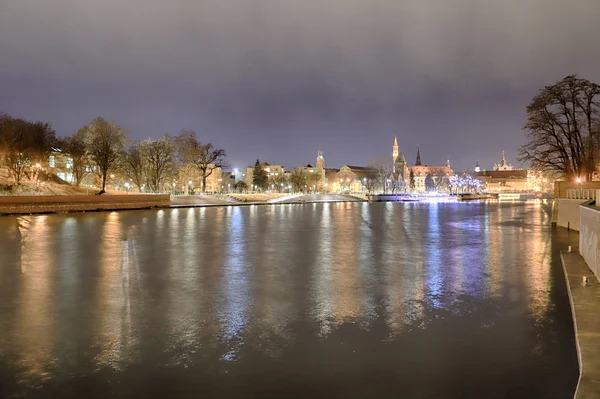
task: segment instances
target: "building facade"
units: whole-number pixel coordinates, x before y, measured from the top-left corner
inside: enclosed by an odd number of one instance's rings
[[[429,190],[440,191],[448,191],[448,179],[455,174],[450,166],[450,161],[446,160],[446,165],[435,165],[431,166],[422,164],[420,148],[418,148],[414,166],[409,166],[403,154],[398,147],[397,137],[395,137],[392,151],[394,159],[392,178],[397,180],[400,192],[406,190],[417,192],[424,192]],[[428,187],[427,180],[429,175],[431,178],[432,187]],[[411,176],[413,180],[411,183]]]

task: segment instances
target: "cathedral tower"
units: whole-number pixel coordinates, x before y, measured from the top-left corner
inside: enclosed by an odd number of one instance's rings
[[[421,163],[421,159],[420,150],[418,146],[418,149],[416,159],[415,166],[419,166],[423,165]]]

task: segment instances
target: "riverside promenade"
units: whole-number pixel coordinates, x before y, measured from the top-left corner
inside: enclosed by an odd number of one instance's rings
[[[147,195],[143,194],[115,195],[110,195],[51,195],[29,196],[0,196],[0,215],[36,214],[45,213],[76,212],[104,211],[127,210],[167,207],[170,205],[170,195]]]
[[[561,252],[561,258],[571,304],[572,310],[580,374],[578,385],[574,398],[579,399],[596,399],[600,397],[600,284],[578,252]],[[587,280],[587,286],[582,282],[585,276]]]
[[[359,202],[364,200],[358,197],[349,195],[323,194],[302,194],[267,198],[263,196],[237,196],[240,198],[226,197],[218,197],[207,195],[179,196],[172,196],[168,194],[131,194],[117,195],[107,194],[102,196],[94,195],[51,195],[29,196],[0,196],[0,215],[44,214],[50,213],[109,211],[130,210],[156,208],[181,208],[204,207],[242,206],[257,205],[294,204],[328,202]]]

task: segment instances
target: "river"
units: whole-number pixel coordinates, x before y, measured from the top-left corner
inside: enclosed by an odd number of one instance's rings
[[[550,205],[540,201],[513,203],[334,203],[205,208],[45,215],[0,218],[0,397],[156,398],[183,397],[280,398],[312,397],[369,398],[570,398],[577,382],[577,363],[570,309],[557,251],[575,239],[550,226]]]

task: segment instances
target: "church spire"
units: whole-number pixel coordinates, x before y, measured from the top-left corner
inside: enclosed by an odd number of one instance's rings
[[[505,166],[506,164],[505,153],[503,149],[502,152],[502,157],[501,166]]]
[[[395,135],[394,140],[392,155],[393,156],[392,163],[392,169],[394,173],[396,170],[396,166],[395,166],[397,158],[399,154],[399,150],[398,145],[397,138]]]
[[[420,148],[418,147],[416,159],[415,166],[419,166],[423,165],[421,163]]]
[[[450,164],[450,160],[451,159],[447,158],[446,165],[449,169],[451,167]]]

